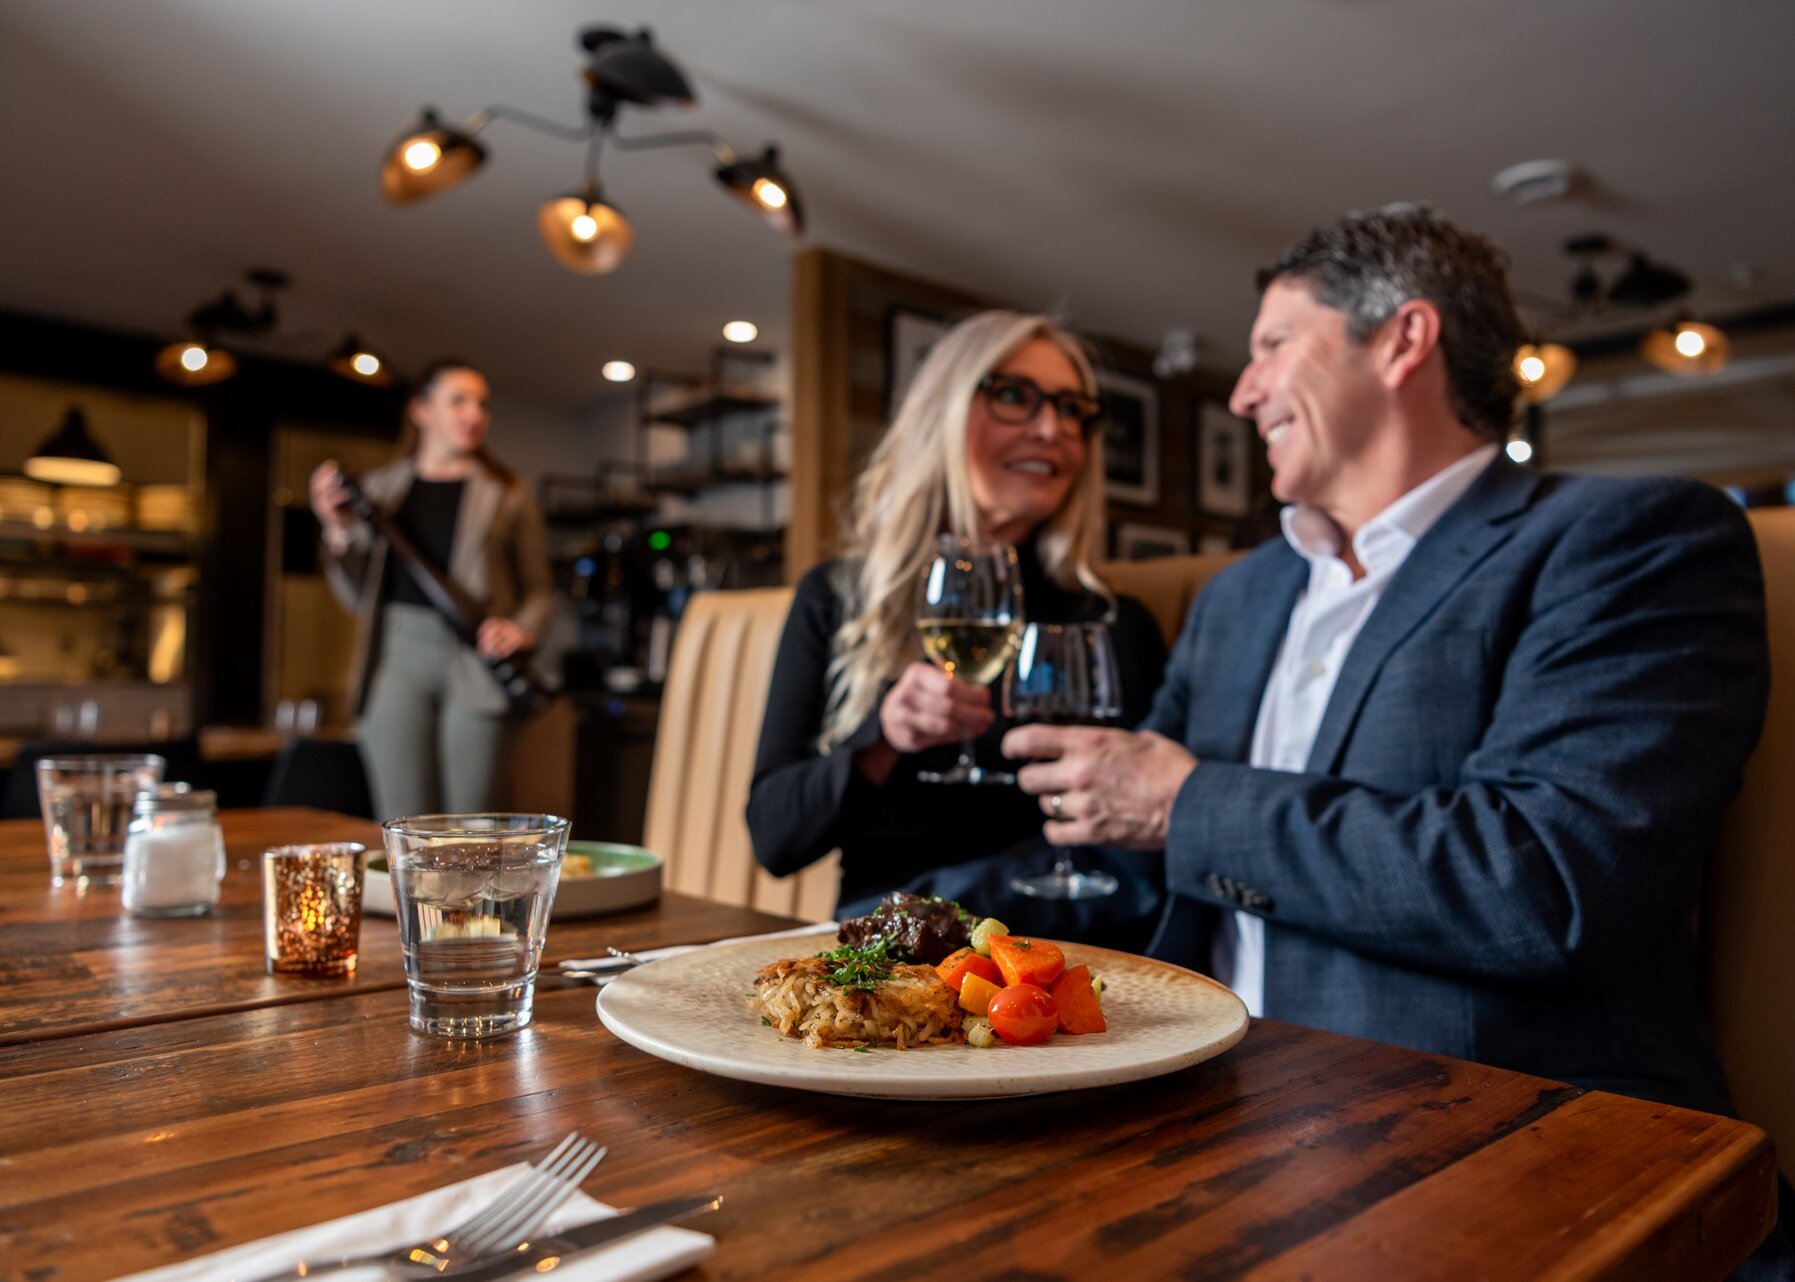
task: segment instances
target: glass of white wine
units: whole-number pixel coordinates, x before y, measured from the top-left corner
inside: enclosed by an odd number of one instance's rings
[[[1022,634],[1016,661],[1004,679],[1004,713],[1013,720],[1060,725],[1109,725],[1119,722],[1123,714],[1120,675],[1110,631],[1104,622],[1057,624],[1029,623]],[[1068,850],[1057,850],[1054,865],[1047,874],[1011,879],[1011,888],[1019,893],[1046,899],[1086,899],[1113,895],[1119,886],[1115,877],[1103,871],[1076,871]]]
[[[1023,625],[1023,595],[1017,551],[1010,545],[942,535],[924,580],[917,608],[917,626],[928,659],[955,680],[987,686],[1002,674],[1016,649]],[[973,741],[964,740],[957,763],[946,771],[920,771],[917,777],[924,782],[951,784],[1014,784],[1014,774],[986,769],[976,764]]]

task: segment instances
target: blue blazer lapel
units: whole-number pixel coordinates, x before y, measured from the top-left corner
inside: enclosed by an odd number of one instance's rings
[[[1391,581],[1347,655],[1322,720],[1307,763],[1309,773],[1334,774],[1373,681],[1391,653],[1431,614],[1452,588],[1512,534],[1512,518],[1527,507],[1539,478],[1499,455],[1465,493],[1425,533]]]

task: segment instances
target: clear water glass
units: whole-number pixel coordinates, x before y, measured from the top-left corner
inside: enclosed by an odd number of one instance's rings
[[[448,1038],[490,1038],[515,1032],[531,1022],[535,982],[568,834],[568,820],[544,814],[423,815],[392,820],[382,825],[410,994],[410,1024],[418,1032]]]
[[[138,793],[161,783],[166,762],[157,754],[73,754],[39,759],[35,766],[40,804],[45,825],[52,884],[79,886],[114,885],[120,882],[125,841]]]

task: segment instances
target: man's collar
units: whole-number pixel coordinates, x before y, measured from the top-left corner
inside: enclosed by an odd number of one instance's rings
[[[1377,574],[1381,568],[1397,566],[1431,525],[1482,475],[1501,450],[1493,441],[1457,459],[1399,497],[1359,528],[1352,541],[1353,554],[1369,574]],[[1279,513],[1284,536],[1291,547],[1311,563],[1338,557],[1346,543],[1340,527],[1324,512],[1309,505],[1295,504]]]

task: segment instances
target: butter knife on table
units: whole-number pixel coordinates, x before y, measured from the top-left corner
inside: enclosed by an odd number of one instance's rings
[[[552,1236],[531,1242],[507,1254],[462,1268],[452,1268],[441,1276],[461,1282],[487,1282],[527,1271],[538,1276],[549,1273],[587,1251],[715,1209],[722,1205],[721,1195],[706,1197],[690,1197],[666,1200],[556,1230]]]

